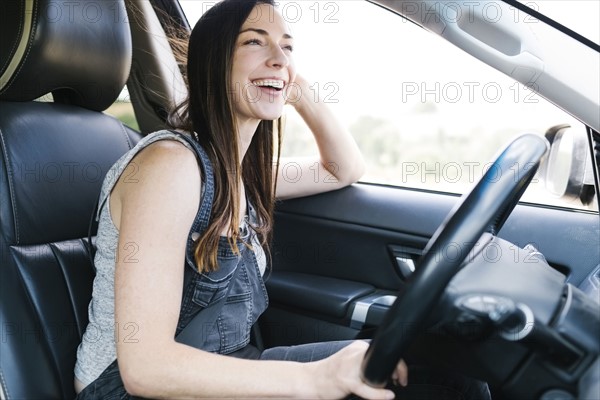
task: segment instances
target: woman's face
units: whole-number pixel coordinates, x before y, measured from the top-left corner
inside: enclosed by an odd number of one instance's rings
[[[253,10],[248,18],[242,26],[236,44],[233,60],[231,90],[233,94],[233,109],[239,122],[251,120],[275,120],[281,116],[286,99],[285,95],[287,87],[295,79],[295,71],[292,59],[292,52],[293,40],[283,18],[272,6],[265,4],[259,4]]]

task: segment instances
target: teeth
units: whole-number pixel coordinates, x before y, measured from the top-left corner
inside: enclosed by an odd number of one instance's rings
[[[281,80],[270,80],[264,79],[266,80],[256,80],[251,83],[256,86],[270,86],[279,89],[283,89],[285,83]]]

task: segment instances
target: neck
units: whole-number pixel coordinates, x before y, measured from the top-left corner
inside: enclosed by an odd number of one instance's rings
[[[239,153],[239,159],[241,163],[251,143],[253,137],[255,133],[260,122],[260,120],[251,119],[243,120],[238,119],[237,122]]]

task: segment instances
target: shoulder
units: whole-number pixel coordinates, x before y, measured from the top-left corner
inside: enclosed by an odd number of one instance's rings
[[[146,161],[153,161],[157,162],[166,161],[172,161],[175,159],[184,162],[196,162],[195,154],[191,148],[185,145],[182,141],[163,139],[162,140],[158,140],[150,144],[138,153],[135,158]]]
[[[165,133],[160,135],[155,133],[144,137],[132,151],[126,167],[110,194],[110,211],[113,222],[118,231],[134,236],[147,229],[150,223],[155,229],[158,223],[156,215],[163,216],[159,220],[167,224],[160,230],[165,231],[174,226],[185,227],[198,211],[201,189],[201,174],[195,153],[187,142],[177,135]]]
[[[154,199],[169,199],[181,203],[189,203],[193,205],[197,200],[201,184],[201,174],[195,153],[183,139],[175,140],[166,137],[146,144],[131,160],[128,165],[129,171],[121,176],[113,194],[117,195],[120,200],[135,200],[136,204],[150,202]]]
[[[188,142],[192,140],[190,135],[186,133],[167,130],[160,130],[148,134],[141,139],[129,152],[128,162],[133,158],[144,159],[140,154],[150,154],[154,156],[185,156],[186,148],[191,156],[195,153],[193,146]]]
[[[129,164],[134,164],[135,169],[140,173],[140,178],[148,176],[156,178],[156,175],[175,174],[170,177],[174,179],[178,177],[199,177],[199,169],[196,156],[192,148],[182,139],[176,140],[175,137],[164,137],[147,145],[135,155]]]

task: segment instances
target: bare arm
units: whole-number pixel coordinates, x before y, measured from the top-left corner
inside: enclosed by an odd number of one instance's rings
[[[312,158],[281,158],[278,176],[276,196],[281,199],[305,196],[338,189],[356,182],[364,174],[365,166],[362,155],[350,133],[344,128],[322,100],[315,101],[311,93],[309,83],[298,74],[295,81],[296,88],[300,88],[300,95],[290,94],[290,102],[303,119],[313,134],[319,150],[319,155]],[[293,176],[287,176],[293,172]]]
[[[132,160],[137,164],[136,184],[119,181],[111,197],[111,211],[120,233],[115,278],[115,327],[135,326],[135,335],[125,338],[117,336],[117,355],[121,373],[126,389],[133,395],[155,398],[241,397],[266,398],[335,398],[353,392],[367,398],[388,398],[390,392],[368,387],[359,379],[359,367],[366,348],[366,343],[357,343],[325,360],[304,364],[280,361],[250,361],[208,353],[176,342],[174,336],[180,310],[183,281],[183,270],[186,238],[199,205],[200,177],[195,156],[181,144],[173,142],[157,142],[146,149]]]

